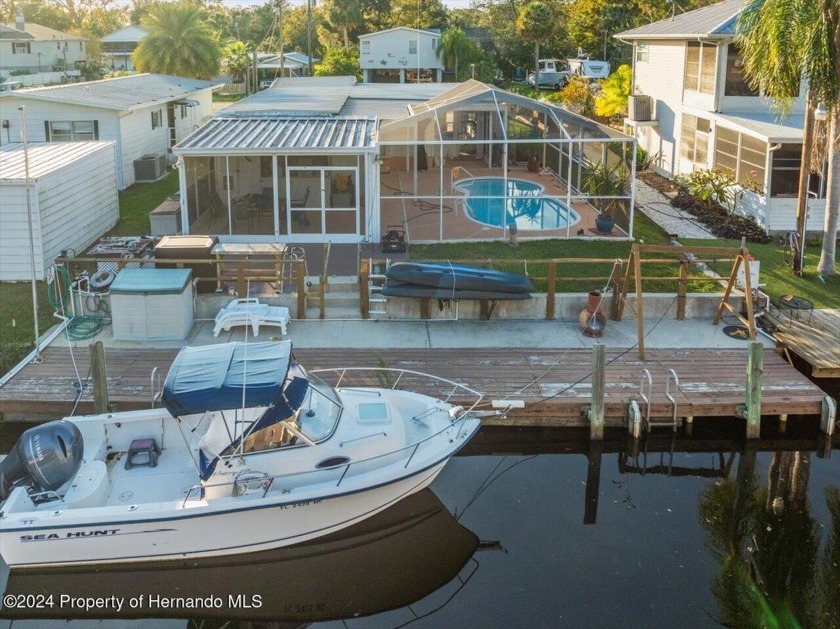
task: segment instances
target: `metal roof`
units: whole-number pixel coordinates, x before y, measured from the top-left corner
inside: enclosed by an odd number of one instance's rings
[[[380,120],[384,121],[397,120],[404,118],[410,115],[409,106],[417,102],[412,100],[376,99],[361,99],[349,98],[339,113],[343,116],[378,116]]]
[[[439,29],[433,30],[410,28],[401,26],[361,35],[357,38],[364,39],[395,31],[402,30],[408,31],[417,34],[423,34],[438,37],[442,34]]]
[[[176,145],[173,150],[178,154],[244,153],[253,154],[266,154],[297,151],[306,152],[336,151],[359,152],[375,150],[377,136],[378,120],[374,117],[331,117],[256,116],[252,117],[216,117]]]
[[[148,31],[137,25],[130,25],[113,32],[99,39],[100,42],[138,42],[149,33]]]
[[[29,172],[29,181],[36,181],[76,161],[105,148],[112,147],[116,143],[109,141],[87,141],[85,142],[63,142],[51,143],[41,142],[28,144]],[[5,184],[25,182],[25,169],[23,145],[19,143],[5,144],[0,150],[0,182]]]
[[[37,88],[27,88],[4,93],[1,97],[40,100],[122,111],[129,111],[138,107],[148,106],[180,99],[193,94],[197,91],[213,87],[213,82],[159,74],[140,74],[94,81]]]
[[[746,0],[726,0],[715,4],[659,21],[616,34],[615,38],[628,40],[641,39],[675,39],[698,38],[727,37],[733,35],[735,22],[744,7]]]
[[[749,135],[757,137],[770,143],[803,143],[804,116],[800,114],[783,117],[770,113],[740,113],[736,115],[726,114],[714,114],[718,121],[723,122],[723,126],[745,132]]]
[[[61,40],[62,41],[72,41],[85,40],[84,36],[75,35],[53,29],[39,24],[31,23],[24,23],[22,30],[18,29],[16,23],[5,23],[0,26],[4,27],[0,38],[5,39],[13,39],[43,41]]]
[[[339,114],[349,96],[351,87],[355,81],[355,77],[312,77],[296,78],[277,79],[269,88],[229,105],[219,112],[224,115],[248,115],[252,113],[292,113],[307,112],[311,114]]]

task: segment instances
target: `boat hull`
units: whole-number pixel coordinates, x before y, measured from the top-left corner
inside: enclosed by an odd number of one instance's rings
[[[43,526],[41,522],[49,523],[51,513],[23,527],[8,523],[0,533],[0,547],[4,561],[13,568],[49,566],[156,561],[169,559],[210,557],[255,552],[297,544],[335,532],[368,518],[429,485],[445,465],[448,457],[432,466],[385,485],[321,498],[290,499],[290,494],[269,493],[263,498],[240,497],[242,507],[223,511],[203,503],[175,509],[167,513],[162,509],[137,509],[129,513],[131,517],[109,518],[103,511],[95,508],[86,520],[84,512],[59,526]]]
[[[381,294],[392,297],[426,298],[445,300],[524,300],[531,299],[531,293],[520,293],[473,290],[467,290],[447,288],[438,288],[395,281],[386,281]]]

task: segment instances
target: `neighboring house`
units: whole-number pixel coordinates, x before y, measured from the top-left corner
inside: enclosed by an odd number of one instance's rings
[[[200,126],[211,113],[213,84],[207,81],[156,74],[140,74],[96,81],[49,87],[16,90],[0,94],[0,117],[3,121],[0,145],[21,140],[19,105],[26,105],[27,137],[29,141],[73,141],[110,140],[116,142],[118,188],[122,190],[138,180],[153,180],[165,173],[170,147]]]
[[[135,71],[132,56],[141,39],[149,33],[138,25],[130,25],[100,38],[101,48],[104,55],[110,59],[109,67],[113,70]]]
[[[728,170],[744,188],[739,207],[742,212],[752,216],[766,229],[774,232],[795,229],[799,168],[803,141],[805,81],[793,101],[791,115],[784,117],[775,112],[772,99],[751,89],[745,80],[742,55],[734,41],[736,19],[746,4],[745,0],[727,0],[710,6],[617,34],[616,38],[633,45],[633,84],[630,113],[624,124],[634,132],[641,147],[652,156],[655,169],[669,176],[698,170],[715,168]],[[812,175],[807,230],[822,231],[825,206],[825,176]]]
[[[76,63],[86,61],[87,55],[85,37],[61,32],[41,25],[25,22],[23,16],[19,15],[14,23],[0,24],[0,74],[7,75],[12,73],[69,72],[75,71]]]
[[[363,83],[395,83],[442,82],[443,61],[436,56],[441,34],[436,31],[399,27],[359,36],[360,46],[360,66],[363,71]]]
[[[612,167],[630,169],[635,143],[631,138],[548,103],[540,102],[471,79],[463,83],[365,84],[347,77],[284,78],[262,91],[218,111],[216,116],[172,149],[178,159],[182,233],[217,235],[222,241],[306,243],[379,243],[383,234],[404,228],[413,242],[505,239],[517,230],[521,238],[604,237],[595,227],[597,211],[582,190],[586,167],[606,160]],[[632,233],[632,192],[619,191],[610,203],[619,238]]]
[[[78,255],[117,223],[119,216],[114,142],[35,143],[28,144],[29,208],[26,199],[26,167],[22,144],[6,144],[0,150],[0,281],[21,281],[32,279],[30,241],[34,249],[35,279],[44,280],[46,269],[63,251],[73,249]],[[28,212],[32,214],[32,241],[30,237]]]
[[[281,57],[279,53],[257,53],[257,68],[259,76],[261,80],[269,80],[284,77],[304,77],[309,76],[309,59],[305,54],[296,52],[287,52]],[[318,58],[312,57],[313,68],[320,61]]]

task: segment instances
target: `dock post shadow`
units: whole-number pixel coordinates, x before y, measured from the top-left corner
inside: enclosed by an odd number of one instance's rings
[[[596,524],[599,497],[600,491],[600,481],[602,458],[604,446],[602,439],[596,440],[589,440],[587,456],[588,463],[586,484],[585,491],[585,499],[584,524]]]

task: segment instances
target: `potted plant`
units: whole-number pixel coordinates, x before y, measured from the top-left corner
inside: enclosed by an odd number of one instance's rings
[[[531,155],[527,163],[527,167],[529,171],[535,173],[539,171],[540,167],[539,161],[535,155]]]
[[[589,202],[600,212],[596,219],[596,229],[602,233],[611,233],[615,224],[614,212],[621,208],[621,199],[613,198],[625,195],[629,177],[626,169],[621,166],[610,168],[604,163],[597,163],[585,167],[583,175],[583,189],[594,198]]]

